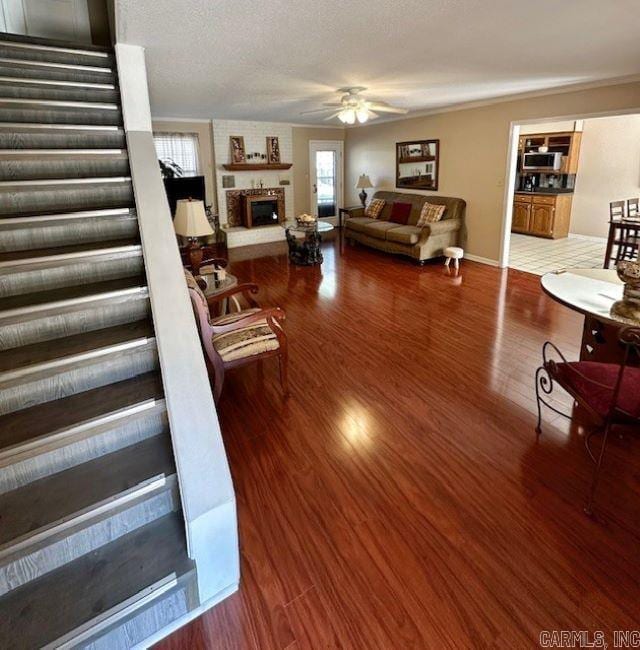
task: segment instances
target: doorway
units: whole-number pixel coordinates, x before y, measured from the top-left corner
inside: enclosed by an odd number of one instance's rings
[[[324,219],[336,225],[339,208],[343,207],[343,141],[317,141],[311,140],[309,144],[309,169],[311,214],[320,219]]]
[[[505,194],[505,213],[500,266],[538,275],[569,268],[603,268],[606,264],[610,202],[638,201],[638,171],[640,164],[640,116],[637,112],[626,112],[621,114],[584,116],[579,119],[554,119],[512,123]]]

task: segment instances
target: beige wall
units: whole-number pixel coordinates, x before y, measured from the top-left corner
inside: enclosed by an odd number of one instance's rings
[[[571,233],[599,237],[606,237],[608,232],[608,205],[611,200],[622,200],[640,196],[640,114],[585,120],[571,216]]]
[[[341,127],[335,128],[293,127],[293,161],[294,197],[294,210],[296,215],[311,212],[311,206],[309,172],[309,140],[345,140],[345,129]],[[345,201],[347,195],[345,188]]]
[[[510,126],[511,121],[524,122],[546,118],[550,121],[558,121],[581,115],[635,109],[640,110],[640,82],[563,93],[530,97],[433,115],[346,129],[345,203],[357,204],[357,190],[353,189],[359,173],[368,173],[377,189],[395,189],[395,142],[416,139],[440,138],[440,186],[437,194],[464,198],[467,202],[467,236],[465,244],[468,253],[479,257],[498,261],[504,209],[505,183]],[[426,195],[435,193],[423,191]]]
[[[212,211],[217,212],[217,204],[215,180],[214,165],[215,163],[214,156],[212,130],[211,121],[158,120],[154,119],[152,123],[153,132],[196,133],[198,137],[200,172],[205,178],[205,187],[207,202],[208,205],[212,205]]]

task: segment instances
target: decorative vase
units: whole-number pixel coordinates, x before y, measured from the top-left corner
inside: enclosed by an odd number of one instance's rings
[[[617,264],[616,270],[618,276],[624,284],[623,295],[622,300],[616,301],[613,305],[611,309],[612,314],[628,319],[636,321],[640,321],[640,261],[622,261]]]

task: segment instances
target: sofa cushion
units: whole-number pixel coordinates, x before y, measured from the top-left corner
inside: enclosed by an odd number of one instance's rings
[[[416,226],[421,227],[429,223],[434,223],[441,220],[446,210],[446,206],[444,205],[425,202],[423,206]]]
[[[373,222],[365,226],[362,232],[369,236],[379,239],[384,240],[386,239],[386,232],[391,229],[398,228],[398,224],[392,222],[384,221],[373,221]]]
[[[392,241],[408,245],[416,245],[419,239],[421,232],[421,228],[406,225],[404,226],[398,226],[392,229],[386,230],[386,238],[388,241]]]
[[[385,205],[386,201],[382,199],[378,198],[374,198],[365,209],[365,216],[374,219],[378,219]]]
[[[411,213],[412,205],[411,203],[398,202],[394,202],[392,206],[389,221],[403,226],[407,225],[410,214]]]
[[[354,230],[358,232],[363,232],[366,225],[376,222],[373,218],[365,217],[351,217],[346,220],[345,225],[348,228]]]

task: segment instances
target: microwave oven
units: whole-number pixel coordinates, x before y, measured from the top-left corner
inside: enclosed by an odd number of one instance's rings
[[[556,171],[560,169],[562,162],[562,154],[559,152],[548,152],[544,153],[540,152],[523,153],[522,170],[549,170]]]

